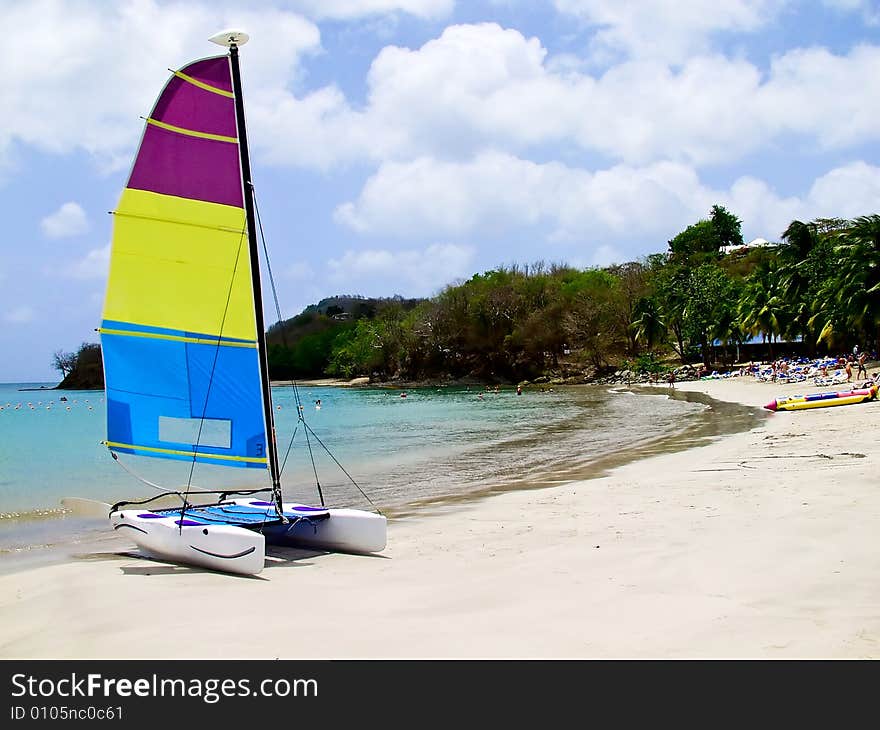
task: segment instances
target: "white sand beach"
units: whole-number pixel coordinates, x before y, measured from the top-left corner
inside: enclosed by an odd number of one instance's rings
[[[880,656],[880,558],[879,401],[866,404],[771,414],[751,432],[721,437],[707,446],[638,460],[599,478],[545,489],[504,493],[440,513],[389,522],[389,545],[381,557],[284,552],[256,578],[241,578],[118,555],[113,551],[134,547],[117,542],[103,554],[0,576],[0,656],[7,658],[217,658],[554,657],[564,658],[811,657],[855,658]],[[738,379],[677,383],[679,389],[699,390],[719,399],[760,406],[775,396],[813,390],[802,385],[773,385]]]

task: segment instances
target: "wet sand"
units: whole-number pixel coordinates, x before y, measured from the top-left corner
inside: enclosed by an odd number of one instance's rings
[[[706,437],[688,451],[649,454],[597,478],[495,495],[445,511],[390,520],[387,551],[374,557],[274,549],[264,572],[256,578],[242,578],[139,559],[122,540],[63,564],[38,566],[0,577],[0,657],[258,657],[262,658],[349,657],[872,657],[880,654],[880,586],[876,582],[880,561],[875,546],[880,510],[876,477],[880,448],[873,437],[880,422],[880,404],[875,403],[769,414],[748,432]],[[813,390],[802,385],[771,385],[744,379],[677,383],[677,389],[758,408],[775,396]]]

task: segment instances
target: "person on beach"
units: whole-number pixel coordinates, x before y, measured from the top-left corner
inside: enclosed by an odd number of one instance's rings
[[[865,366],[866,357],[866,353],[862,351],[858,356],[857,364],[858,362],[857,378],[863,375],[867,379],[867,372]]]
[[[846,381],[849,382],[852,380],[852,364],[850,360],[847,360],[845,364],[845,371],[847,376]]]
[[[675,385],[675,375],[674,371],[670,371],[667,379],[669,387],[674,389]]]

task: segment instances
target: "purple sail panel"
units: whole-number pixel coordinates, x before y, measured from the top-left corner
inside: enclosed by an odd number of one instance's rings
[[[243,203],[238,144],[185,135],[148,124],[144,135],[127,187],[180,197],[242,207]]]
[[[192,84],[178,77],[174,77],[169,82],[153,110],[151,118],[178,127],[193,131],[235,138],[237,134],[234,101],[232,97],[220,95]]]
[[[232,92],[231,70],[228,57],[225,55],[197,61],[180,69],[187,75],[207,84],[226,91]]]
[[[126,187],[180,197],[241,207],[243,202],[234,98],[224,93],[216,93],[213,89],[230,92],[232,87],[230,65],[226,55],[193,62],[180,71],[198,83],[173,75],[160,95],[152,111]],[[213,135],[224,139],[211,139]],[[203,88],[200,83],[212,88]]]

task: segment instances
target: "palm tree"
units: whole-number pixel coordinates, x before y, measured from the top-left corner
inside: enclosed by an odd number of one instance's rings
[[[639,300],[635,307],[636,315],[631,325],[633,329],[635,340],[642,343],[650,351],[654,346],[662,342],[667,333],[666,325],[662,318],[661,313],[656,301],[652,298],[646,297]]]
[[[849,227],[839,233],[836,251],[840,257],[835,279],[836,299],[846,313],[847,325],[880,346],[880,215],[874,214],[856,218]]]
[[[819,240],[818,226],[815,222],[805,223],[798,220],[793,220],[783,233],[782,238],[786,245],[782,250],[784,255],[797,262],[805,260]]]
[[[763,334],[769,338],[769,355],[773,358],[772,339],[784,331],[788,319],[786,309],[784,292],[780,283],[779,266],[774,260],[760,263],[746,284],[738,304],[738,313],[740,325],[744,331],[754,335]]]

